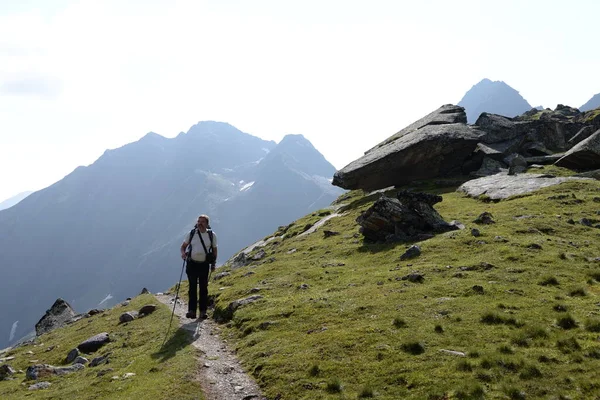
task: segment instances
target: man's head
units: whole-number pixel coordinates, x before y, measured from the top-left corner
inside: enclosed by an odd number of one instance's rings
[[[203,214],[199,216],[197,222],[197,226],[201,231],[205,231],[208,228],[209,224],[209,218],[207,215]]]

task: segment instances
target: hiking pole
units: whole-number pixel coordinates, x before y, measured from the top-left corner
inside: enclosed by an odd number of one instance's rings
[[[171,317],[167,332],[165,336],[165,338],[161,347],[162,348],[166,342],[171,326],[174,315],[174,313],[178,298],[178,295],[180,287],[183,274],[184,266],[185,268],[186,259],[183,260],[182,268],[178,285],[177,286],[176,294],[175,298]]]

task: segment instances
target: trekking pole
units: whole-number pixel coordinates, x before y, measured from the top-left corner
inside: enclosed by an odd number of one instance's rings
[[[161,349],[165,345],[171,326],[174,314],[175,309],[178,299],[178,295],[180,287],[183,274],[183,271],[185,266],[186,260],[184,259],[183,261],[182,268],[179,280],[177,287],[176,294],[173,307],[172,314],[170,320],[170,321],[166,335],[162,345],[161,344]]]

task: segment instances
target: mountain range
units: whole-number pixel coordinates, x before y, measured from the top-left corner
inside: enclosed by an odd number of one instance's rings
[[[154,291],[164,290],[178,278],[181,270],[179,247],[200,213],[211,216],[211,225],[219,237],[219,261],[224,261],[236,251],[308,212],[327,206],[344,191],[329,184],[335,169],[302,135],[287,135],[278,144],[242,132],[227,123],[204,121],[171,139],[150,132],[136,142],[106,152],[90,166],[78,168],[58,182],[29,196],[11,208],[0,211],[0,273],[0,303],[15,304],[0,315],[0,349],[28,333],[55,298],[64,297],[79,311],[114,304],[113,299],[121,299],[144,287]]]

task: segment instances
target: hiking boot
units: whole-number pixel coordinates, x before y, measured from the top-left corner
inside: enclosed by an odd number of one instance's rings
[[[196,316],[195,312],[191,312],[191,311],[186,313],[186,318],[195,319],[196,317]]]
[[[201,312],[200,317],[202,319],[207,319],[208,317],[208,316],[206,312]]]

